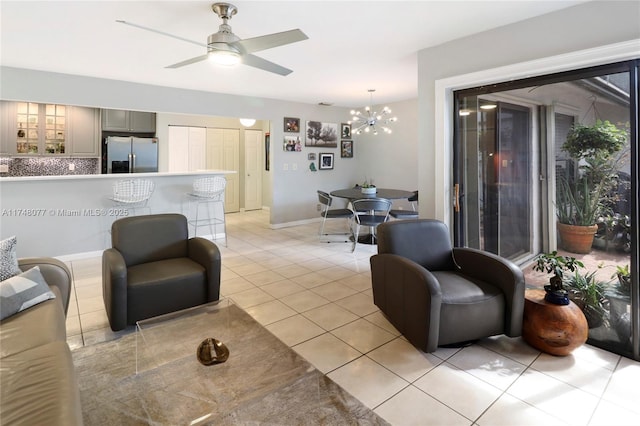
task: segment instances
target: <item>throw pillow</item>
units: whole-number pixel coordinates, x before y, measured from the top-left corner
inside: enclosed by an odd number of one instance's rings
[[[15,236],[0,241],[0,281],[3,281],[22,272],[19,267],[16,252],[17,240]]]
[[[51,291],[40,271],[40,267],[36,266],[16,276],[0,282],[0,319],[4,319],[8,317],[47,300],[56,298],[55,294]]]

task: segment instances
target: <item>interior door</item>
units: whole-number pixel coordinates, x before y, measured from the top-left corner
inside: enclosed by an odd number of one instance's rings
[[[244,206],[245,210],[256,210],[262,208],[262,166],[263,162],[262,155],[262,144],[263,132],[258,130],[244,130],[245,145],[244,168]]]
[[[227,170],[233,170],[237,173],[230,173],[225,175],[227,182],[225,192],[225,212],[236,212],[240,210],[239,187],[238,183],[240,170],[239,163],[239,129],[207,128],[207,148],[206,153],[207,157],[206,164],[208,169]]]

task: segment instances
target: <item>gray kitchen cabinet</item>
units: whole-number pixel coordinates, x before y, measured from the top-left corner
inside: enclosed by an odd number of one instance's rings
[[[0,101],[0,155],[4,155],[11,154],[10,147],[11,134],[8,129],[15,127],[12,123],[10,114],[11,108],[10,102],[4,101]]]
[[[146,133],[155,133],[156,129],[156,113],[133,111],[106,109],[102,109],[102,130],[109,131],[120,131]]]
[[[70,112],[69,133],[70,145],[69,153],[74,156],[81,157],[99,157],[100,153],[100,110],[96,108],[78,107],[72,107]]]

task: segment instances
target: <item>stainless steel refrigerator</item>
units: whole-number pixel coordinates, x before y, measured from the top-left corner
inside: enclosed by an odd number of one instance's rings
[[[106,138],[107,159],[107,173],[133,173],[158,172],[158,138],[152,138],[126,137],[116,136],[111,136]]]

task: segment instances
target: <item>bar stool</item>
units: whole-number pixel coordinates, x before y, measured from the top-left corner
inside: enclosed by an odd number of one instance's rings
[[[147,204],[154,191],[155,185],[153,181],[146,179],[126,179],[116,181],[113,185],[113,194],[110,198],[115,207],[126,209],[129,216],[136,215],[137,209],[147,209],[149,214],[151,214],[151,210]]]
[[[227,246],[227,238],[225,214],[225,198],[226,178],[222,176],[214,176],[210,177],[203,177],[195,179],[193,183],[193,191],[187,194],[189,199],[189,203],[194,202],[196,203],[195,219],[188,222],[194,226],[194,236],[197,236],[198,227],[204,226],[208,226],[212,235],[212,239],[216,239],[217,231],[217,225],[222,223],[224,232],[224,245]],[[200,217],[200,206],[205,205],[207,217],[205,218]],[[217,208],[219,204],[222,215],[216,217]],[[214,211],[209,210],[212,205]]]

